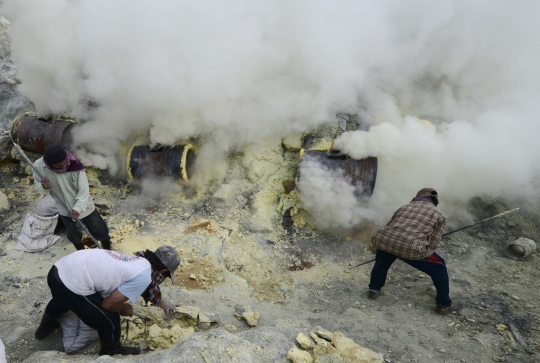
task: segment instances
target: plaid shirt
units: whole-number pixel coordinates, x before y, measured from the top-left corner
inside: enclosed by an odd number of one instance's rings
[[[404,259],[415,260],[423,259],[431,255],[441,243],[442,237],[442,232],[446,225],[446,218],[443,213],[439,211],[435,205],[429,201],[425,200],[416,201],[415,200],[398,209],[385,227],[377,232],[372,240],[375,247]]]
[[[151,282],[145,291],[141,294],[147,306],[149,302],[157,306],[161,306],[161,292],[159,286],[166,278],[161,272],[152,270]],[[144,252],[136,252],[135,254],[136,256],[144,258]]]

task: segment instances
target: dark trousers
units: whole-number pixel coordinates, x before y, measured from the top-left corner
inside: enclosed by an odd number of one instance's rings
[[[81,220],[92,235],[95,238],[102,243],[104,249],[110,249],[110,241],[109,230],[105,222],[96,209],[91,214]],[[72,220],[70,216],[65,216],[59,215],[67,230],[67,237],[69,241],[71,241],[77,250],[84,249],[84,246],[81,241],[82,239],[82,232],[77,222]]]
[[[379,291],[385,284],[387,273],[394,261],[398,258],[404,262],[430,276],[437,291],[436,303],[445,306],[451,306],[451,301],[449,294],[449,278],[445,262],[442,257],[435,253],[425,259],[419,260],[413,260],[403,259],[385,251],[377,249],[376,256],[376,261],[371,273],[371,277],[369,289]]]
[[[103,299],[99,293],[85,296],[75,294],[64,285],[58,276],[57,270],[54,265],[48,274],[47,281],[51,291],[53,298],[48,304],[45,311],[51,318],[57,318],[71,309],[85,324],[94,329],[97,330],[101,341],[110,342],[115,342],[120,340],[121,327],[120,326],[120,314],[117,312],[111,312],[104,309],[101,306]]]

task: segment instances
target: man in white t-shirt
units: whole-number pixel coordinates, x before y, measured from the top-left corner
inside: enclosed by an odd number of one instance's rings
[[[88,326],[98,331],[101,345],[99,355],[130,354],[140,354],[139,348],[122,346],[120,340],[120,315],[133,316],[133,306],[126,301],[136,302],[141,295],[145,301],[161,307],[168,316],[177,309],[162,299],[159,285],[168,276],[174,284],[174,274],[180,263],[180,258],[176,250],[169,246],[162,246],[154,252],[147,250],[143,252],[137,252],[135,256],[126,255],[115,251],[96,249],[81,250],[68,255],[56,262],[48,274],[47,281],[53,297],[47,306],[35,336],[39,340],[43,339],[58,325],[57,318],[71,309]]]

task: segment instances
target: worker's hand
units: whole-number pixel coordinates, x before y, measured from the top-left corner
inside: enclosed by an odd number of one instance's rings
[[[122,304],[118,311],[122,316],[133,316],[133,311],[134,313],[133,307],[131,304],[125,303],[123,304]]]
[[[78,220],[80,215],[80,213],[78,211],[74,210],[72,210],[71,213],[71,218],[74,220]]]
[[[49,189],[53,186],[52,185],[48,178],[44,178],[41,180],[41,184],[44,189]]]
[[[176,311],[176,307],[170,304],[169,304],[162,300],[161,303],[160,307],[162,308],[167,316],[171,316]]]

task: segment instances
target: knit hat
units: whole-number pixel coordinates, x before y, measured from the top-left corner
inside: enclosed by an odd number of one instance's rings
[[[167,269],[168,269],[172,283],[174,283],[174,274],[181,262],[180,258],[176,250],[170,246],[160,246],[155,252],[155,254]]]
[[[65,149],[61,146],[56,144],[52,144],[47,146],[44,150],[44,157],[43,155],[44,160],[48,165],[52,166],[53,164],[57,164],[62,162],[67,158],[67,154]]]
[[[433,197],[438,198],[438,194],[436,190],[432,188],[422,188],[416,195],[416,197],[422,196],[424,195]]]

